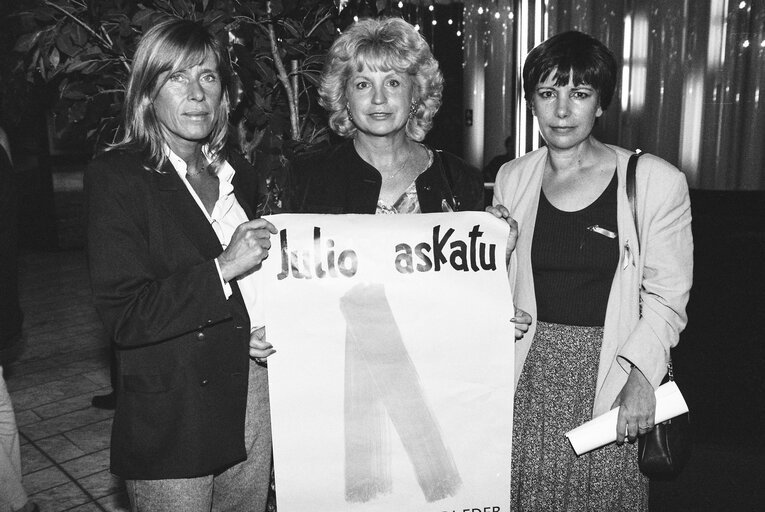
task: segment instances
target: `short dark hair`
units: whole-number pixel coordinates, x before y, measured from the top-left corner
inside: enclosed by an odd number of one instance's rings
[[[523,77],[524,97],[528,103],[532,100],[536,86],[554,71],[555,86],[568,85],[571,72],[573,74],[573,83],[577,86],[585,84],[591,86],[597,91],[601,109],[606,110],[610,104],[616,86],[617,70],[616,60],[613,54],[602,42],[587,34],[576,31],[568,31],[553,36],[534,48],[528,53],[523,69]]]

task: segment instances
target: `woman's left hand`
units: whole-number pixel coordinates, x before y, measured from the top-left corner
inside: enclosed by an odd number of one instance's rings
[[[258,362],[264,362],[266,358],[276,352],[270,343],[266,341],[265,326],[262,326],[251,332],[249,346],[249,355]]]
[[[518,308],[515,308],[515,316],[511,320],[515,325],[515,341],[522,339],[524,335],[528,330],[532,321],[532,317],[526,312]]]
[[[620,406],[616,429],[618,446],[626,440],[633,444],[638,436],[646,434],[654,428],[654,418],[656,404],[654,390],[650,383],[639,369],[633,366],[629,375],[628,380],[614,402],[612,408]]]

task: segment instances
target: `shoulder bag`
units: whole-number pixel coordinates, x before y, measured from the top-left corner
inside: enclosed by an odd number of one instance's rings
[[[638,463],[640,471],[651,479],[660,480],[673,479],[679,474],[690,456],[690,425],[688,413],[656,425],[653,430],[638,438]],[[638,237],[637,246],[640,251],[640,234],[637,211],[636,196],[636,176],[637,160],[643,153],[636,153],[629,158],[626,180],[626,190]],[[665,380],[674,381],[673,363],[670,357],[667,367],[667,376]]]

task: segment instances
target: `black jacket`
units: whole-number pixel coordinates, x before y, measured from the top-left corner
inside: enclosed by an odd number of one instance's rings
[[[287,211],[298,213],[375,213],[382,182],[381,174],[358,155],[350,140],[319,152],[296,158],[290,168]],[[444,200],[453,211],[474,210],[483,210],[483,185],[480,171],[450,153],[434,150],[434,163],[415,180],[422,213],[442,212]]]
[[[88,204],[88,256],[95,306],[116,349],[118,366],[118,390],[111,445],[111,471],[125,479],[164,479],[193,477],[211,474],[245,459],[244,426],[248,379],[249,318],[240,293],[234,282],[232,296],[226,300],[214,260],[223,250],[209,223],[170,163],[165,163],[162,174],[142,169],[140,154],[123,151],[109,151],[93,161],[85,173],[85,187]],[[242,157],[233,154],[228,160],[235,169],[234,186],[237,199],[251,219],[257,190],[254,170]]]

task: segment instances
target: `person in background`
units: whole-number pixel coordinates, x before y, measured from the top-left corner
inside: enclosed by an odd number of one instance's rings
[[[35,512],[39,510],[39,506],[30,500],[22,484],[22,474],[19,437],[14,411],[3,374],[4,355],[10,356],[13,348],[17,346],[22,337],[22,313],[19,305],[17,251],[18,237],[18,196],[7,134],[0,127],[0,209],[0,223],[0,253],[2,257],[0,264],[1,289],[0,296],[0,360],[0,512]]]
[[[504,139],[505,154],[494,156],[487,165],[482,169],[483,179],[485,183],[493,183],[500,168],[503,164],[513,159],[514,157],[514,145],[515,141],[513,136],[509,136]]]
[[[89,164],[84,177],[88,211],[87,249],[95,306],[115,346],[117,363],[117,399],[111,443],[111,471],[125,479],[131,511],[264,511],[271,475],[271,441],[267,369],[250,357],[262,359],[274,352],[251,322],[257,291],[251,276],[268,253],[274,226],[262,219],[251,220],[258,194],[255,170],[227,145],[229,98],[232,76],[226,48],[200,23],[175,19],[154,25],[142,36],[136,51],[127,86],[120,140]]]
[[[17,177],[13,165],[9,140],[5,131],[0,127],[0,290],[0,357],[11,358],[21,345],[23,316],[19,300],[18,273],[18,222],[19,194]]]
[[[631,151],[599,142],[592,134],[593,125],[611,103],[617,77],[615,56],[601,42],[581,32],[565,32],[552,37],[529,52],[523,70],[525,100],[538,122],[546,146],[514,160],[500,168],[495,184],[493,214],[517,220],[519,235],[509,268],[516,305],[530,312],[534,319],[527,335],[516,343],[516,389],[514,412],[511,509],[515,510],[636,511],[648,509],[648,480],[639,472],[636,439],[654,428],[655,391],[665,375],[671,347],[675,346],[687,321],[685,310],[692,282],[693,254],[689,192],[684,174],[664,160],[646,153],[637,166],[636,190],[639,229],[637,233],[626,191],[626,170]],[[563,434],[568,431],[618,406],[617,443],[577,457]]]

